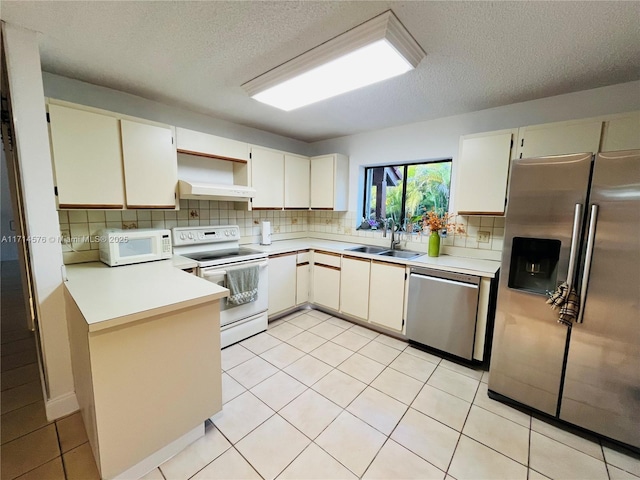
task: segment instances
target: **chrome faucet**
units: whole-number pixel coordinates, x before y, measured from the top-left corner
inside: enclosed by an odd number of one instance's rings
[[[391,217],[386,220],[389,222],[391,231],[390,245],[390,249],[393,250],[397,248],[400,244],[401,243],[400,239],[396,240],[395,239],[395,234],[396,226],[397,226],[392,218]],[[400,235],[399,231],[397,235]]]

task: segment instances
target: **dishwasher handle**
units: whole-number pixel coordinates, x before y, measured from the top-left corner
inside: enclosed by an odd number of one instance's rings
[[[446,280],[455,283],[461,283],[474,285],[477,287],[480,283],[480,277],[474,275],[451,272],[425,268],[411,268],[410,273],[411,276],[420,277],[428,277],[431,279]]]
[[[454,285],[459,287],[477,289],[479,288],[479,282],[474,282],[472,283],[438,277],[429,276],[420,274],[412,273],[410,278],[423,279],[427,279],[431,281],[445,284],[449,284]]]

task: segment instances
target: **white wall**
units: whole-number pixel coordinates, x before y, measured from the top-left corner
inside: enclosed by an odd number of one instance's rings
[[[15,146],[20,169],[26,228],[25,234],[55,240],[42,242],[32,242],[29,251],[35,294],[45,374],[48,380],[49,392],[44,400],[48,420],[73,412],[78,409],[74,388],[64,300],[64,289],[61,270],[63,263],[61,247],[56,240],[59,234],[59,227],[53,190],[53,175],[51,162],[37,34],[29,30],[3,23],[2,28],[13,117]]]
[[[16,231],[10,228],[10,222],[14,219],[13,214],[9,186],[8,174],[4,149],[0,151],[1,158],[0,173],[0,208],[1,212],[0,223],[0,236],[4,238],[15,235]],[[8,241],[0,243],[0,257],[2,261],[18,259],[17,252],[17,243]]]
[[[313,143],[310,147],[310,155],[332,152],[342,153],[350,156],[350,189],[349,210],[355,212],[362,194],[361,177],[363,166],[425,159],[454,158],[452,178],[452,209],[455,209],[456,158],[458,153],[459,137],[463,135],[531,125],[640,110],[640,81],[626,83],[494,108],[476,112],[332,139]]]
[[[44,91],[47,97],[63,100],[102,109],[216,135],[241,141],[299,154],[306,155],[309,148],[308,143],[225,121],[177,107],[171,106],[119,91],[49,73],[43,72]]]

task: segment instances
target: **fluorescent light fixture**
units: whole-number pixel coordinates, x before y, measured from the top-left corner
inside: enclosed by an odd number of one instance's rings
[[[243,87],[252,98],[286,111],[292,110],[402,74],[416,67],[426,54],[390,10],[346,32],[244,84]]]

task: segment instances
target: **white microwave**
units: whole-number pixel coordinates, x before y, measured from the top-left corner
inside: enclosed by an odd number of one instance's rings
[[[172,257],[171,231],[164,229],[141,229],[133,230],[111,229],[103,229],[98,232],[99,252],[100,260],[110,266],[119,266],[158,260],[168,259]]]

